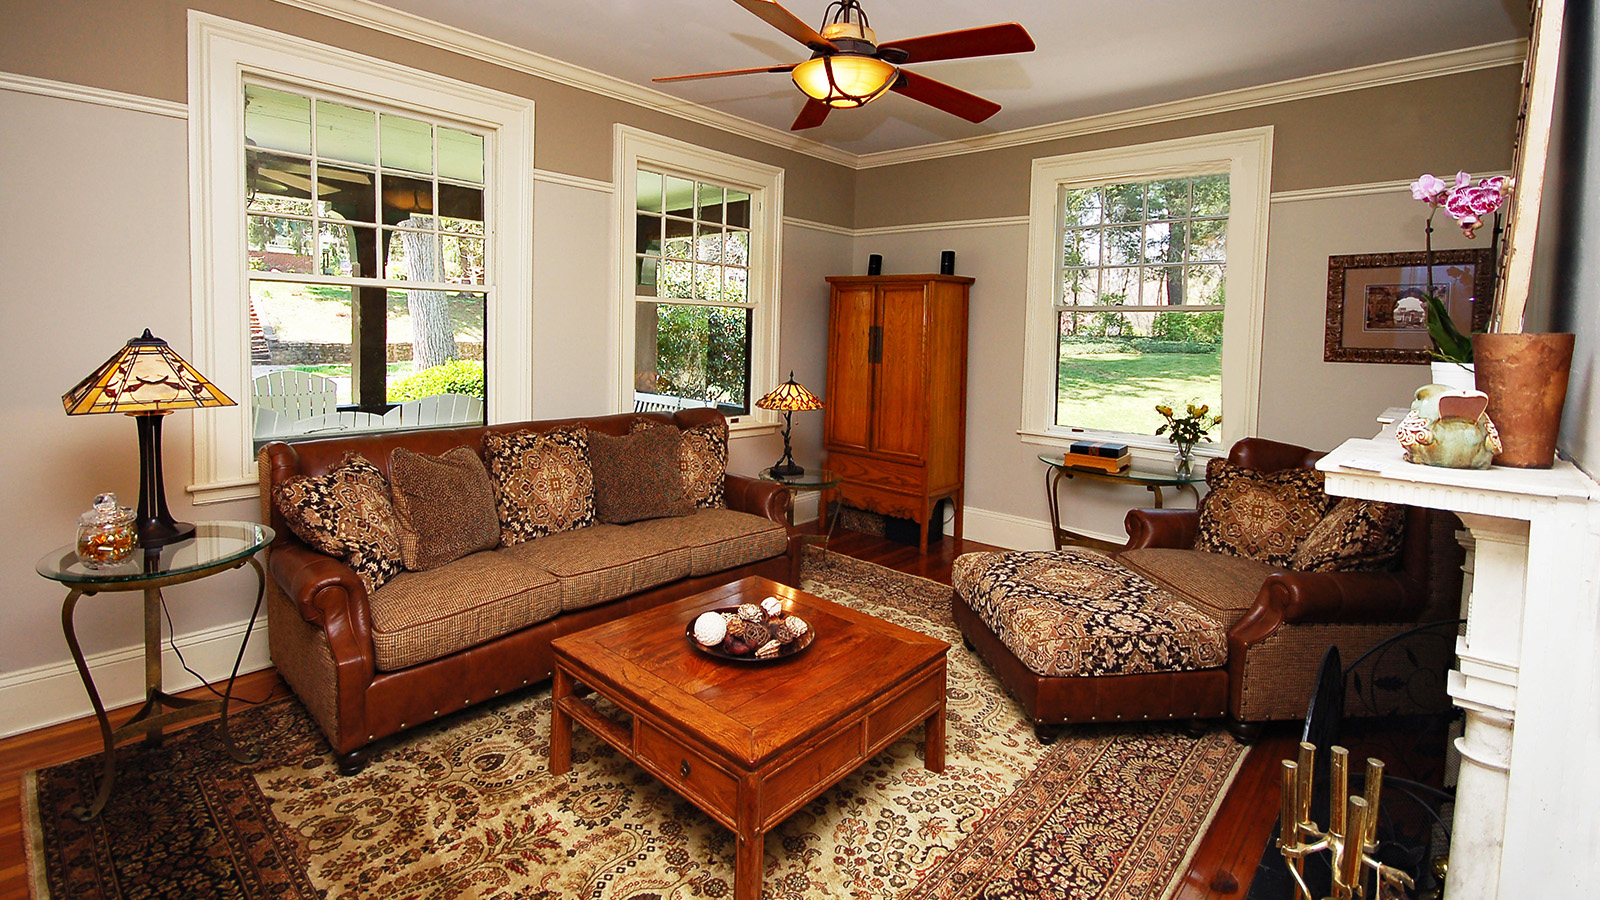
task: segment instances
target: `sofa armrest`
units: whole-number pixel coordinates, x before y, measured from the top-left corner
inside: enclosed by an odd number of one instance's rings
[[[761,516],[788,527],[790,492],[784,485],[729,473],[725,481],[726,502],[729,509]]]
[[[305,621],[320,628],[326,636],[336,664],[342,671],[353,664],[358,683],[368,683],[376,672],[365,584],[346,563],[291,540],[279,540],[270,549],[268,565],[272,577]]]
[[[1154,548],[1181,549],[1192,549],[1198,532],[1199,511],[1191,509],[1131,509],[1125,518],[1125,528],[1130,538],[1122,550]]]
[[[1421,585],[1397,572],[1278,572],[1267,577],[1251,609],[1230,629],[1230,636],[1237,637],[1246,646],[1264,639],[1285,625],[1398,623],[1414,621],[1423,609],[1425,596]]]

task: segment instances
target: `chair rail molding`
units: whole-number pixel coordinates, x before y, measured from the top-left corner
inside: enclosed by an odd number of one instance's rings
[[[1319,462],[1329,494],[1421,506],[1458,513],[1467,529],[1459,535],[1467,553],[1463,591],[1465,627],[1457,637],[1457,668],[1449,674],[1449,693],[1466,715],[1465,731],[1455,744],[1461,756],[1446,895],[1454,900],[1527,897],[1530,888],[1544,898],[1579,898],[1600,895],[1600,875],[1591,857],[1600,840],[1600,772],[1592,763],[1593,748],[1600,744],[1600,486],[1565,460],[1546,470],[1499,468],[1466,471],[1406,463],[1392,435],[1369,440],[1349,439]]]

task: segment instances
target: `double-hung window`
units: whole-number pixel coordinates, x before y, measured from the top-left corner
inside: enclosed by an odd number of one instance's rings
[[[1253,130],[1036,160],[1033,167],[1026,364],[1024,379],[1024,434],[1049,443],[1089,437],[1118,439],[1156,449],[1164,442],[1153,434],[1163,421],[1155,406],[1204,405],[1224,416],[1220,440],[1229,441],[1254,430],[1270,163],[1271,129]]]
[[[719,408],[739,426],[764,416],[751,402],[777,382],[778,266],[782,171],[619,125],[616,136],[617,219],[623,224],[619,257],[623,262],[620,311],[619,402],[625,410],[658,411],[706,406]]]

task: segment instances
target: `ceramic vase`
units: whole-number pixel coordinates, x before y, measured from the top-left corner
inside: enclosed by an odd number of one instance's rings
[[[1516,334],[1485,333],[1473,336],[1477,389],[1489,395],[1488,416],[1498,427],[1503,448],[1493,459],[1496,465],[1526,468],[1549,468],[1553,465],[1563,406],[1566,394],[1575,340],[1573,333]]]
[[[1475,363],[1462,363],[1450,361],[1434,360],[1431,364],[1431,375],[1432,383],[1441,384],[1454,389],[1468,391],[1477,389],[1475,382]]]

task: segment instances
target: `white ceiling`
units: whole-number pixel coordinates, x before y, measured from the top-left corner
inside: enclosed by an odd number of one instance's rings
[[[1004,108],[985,123],[972,124],[892,93],[862,109],[837,111],[805,137],[857,154],[943,142],[1526,37],[1527,0],[991,0],[982,4],[949,0],[863,0],[864,10],[881,41],[1015,20],[1028,29],[1039,49],[1029,54],[916,64],[913,70],[1000,103]],[[657,76],[798,62],[809,52],[730,0],[473,0],[384,0],[384,5],[641,85]],[[785,74],[759,74],[653,86],[667,94],[787,131],[804,99]],[[820,28],[825,0],[783,0],[789,11]]]

